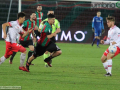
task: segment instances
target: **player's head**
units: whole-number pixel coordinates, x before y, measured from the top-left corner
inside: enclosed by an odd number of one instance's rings
[[[111,16],[107,16],[109,17],[106,17],[106,19],[108,27],[110,27],[114,26],[115,21],[115,17]]]
[[[42,7],[43,6],[39,5],[37,7],[37,12],[41,12],[42,11]]]
[[[54,11],[53,10],[49,10],[47,14],[47,15],[52,14],[54,14]]]
[[[31,19],[34,20],[35,20],[36,16],[35,12],[34,14],[33,12],[30,16]]]
[[[17,15],[17,17],[21,24],[22,23],[25,21],[25,13],[23,12],[19,12]]]
[[[101,16],[101,12],[99,11],[97,11],[97,16],[100,17]]]
[[[49,24],[54,24],[55,20],[55,18],[54,14],[49,14],[48,16],[48,20]]]

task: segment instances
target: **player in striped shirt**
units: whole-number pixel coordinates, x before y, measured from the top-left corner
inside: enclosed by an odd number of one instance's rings
[[[24,47],[28,47],[30,49],[28,53],[28,58],[31,56],[34,50],[33,39],[32,41],[31,35],[32,33],[33,38],[35,38],[34,33],[34,31],[31,32],[25,37],[24,38],[20,36],[19,40],[19,44],[20,44]],[[36,18],[36,14],[34,13],[33,12],[30,16],[30,19],[29,19],[25,21],[24,21],[23,25],[23,29],[27,32],[29,28],[34,28],[35,27],[35,23],[34,19]],[[11,57],[9,62],[10,62],[11,65],[13,60],[13,59],[15,55],[17,52],[14,52],[12,56]],[[27,58],[27,60],[28,60],[28,59]]]
[[[62,52],[56,44],[50,40],[52,37],[57,36],[55,35],[61,31],[59,29],[57,30],[53,33],[52,32],[52,24],[54,24],[55,20],[55,16],[53,14],[49,14],[48,17],[48,22],[45,23],[41,31],[41,38],[39,39],[35,48],[34,54],[29,58],[27,63],[26,64],[26,69],[25,67],[26,70],[25,71],[29,72],[29,67],[31,63],[33,60],[34,59],[42,55],[47,51],[52,52],[50,53],[54,52],[52,55],[45,59],[44,58],[45,63],[46,61],[47,63],[50,67],[52,67],[50,63],[48,62],[50,62],[52,58],[59,56]]]
[[[40,32],[37,30],[40,28],[38,28],[40,24],[42,21],[43,17],[43,13],[41,12],[42,10],[42,6],[40,5],[37,6],[37,11],[34,13],[36,14],[35,23],[36,26],[35,27],[36,29],[34,31],[36,35],[36,39],[34,40],[34,44],[36,41],[38,36],[39,38],[40,36]]]
[[[53,25],[52,26],[52,33],[53,33],[57,30],[59,30],[57,29],[61,30],[60,27],[60,23],[56,18],[55,21]],[[40,31],[44,25],[44,23],[48,21],[48,18],[47,18],[41,22],[39,28]],[[43,58],[44,56],[44,59],[50,56],[50,55],[48,51],[45,52]],[[47,15],[52,14],[54,14],[54,11],[53,10],[49,10],[47,14]],[[52,42],[56,42],[55,37],[52,37],[51,41],[52,39]],[[45,66],[48,67],[47,63],[45,63]]]

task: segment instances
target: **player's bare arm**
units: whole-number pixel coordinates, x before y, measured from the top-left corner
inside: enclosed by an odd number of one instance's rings
[[[38,30],[38,28],[36,24],[35,26],[35,30]]]
[[[57,31],[61,32],[61,29],[60,28],[57,28],[56,32]]]
[[[112,44],[112,45],[117,44],[117,43],[113,41]]]
[[[51,37],[56,36],[57,33],[61,32],[60,28],[59,30],[58,28],[55,32],[49,35],[47,35],[47,38],[53,38]]]
[[[7,23],[2,24],[2,27],[4,35],[3,37],[5,40],[7,36],[6,31],[6,27],[11,25],[7,22]]]

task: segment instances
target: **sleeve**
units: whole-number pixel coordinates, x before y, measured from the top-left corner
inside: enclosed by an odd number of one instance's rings
[[[94,28],[95,18],[95,16],[92,21],[92,28]]]
[[[46,19],[45,19],[40,23],[39,28],[40,29],[42,29],[43,25],[44,27],[44,22],[48,20]]]
[[[8,22],[10,26],[10,27],[14,27],[15,23],[15,21],[10,21],[12,22]]]
[[[39,26],[39,29],[42,29],[43,25],[44,27],[43,21],[42,21]]]
[[[60,25],[59,21],[57,21],[56,28],[60,28]]]
[[[109,44],[110,44],[110,39],[109,36],[105,42],[104,40],[104,45]]]
[[[114,42],[119,43],[120,41],[120,29],[118,29],[117,28],[116,33],[118,37],[116,41]]]
[[[103,18],[102,19],[102,23],[101,21],[102,29],[104,29]]]

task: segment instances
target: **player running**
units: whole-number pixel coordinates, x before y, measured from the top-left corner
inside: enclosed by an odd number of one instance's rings
[[[27,35],[31,32],[32,32],[33,29],[31,28],[26,32],[25,33],[23,32],[22,23],[23,23],[25,19],[25,14],[23,12],[19,12],[17,18],[18,16],[18,20],[9,22],[2,24],[3,34],[4,32],[4,37],[6,44],[6,50],[5,55],[0,58],[0,64],[1,64],[8,58],[10,58],[8,57],[14,53],[12,52],[21,52],[20,59],[20,64],[19,68],[20,70],[24,70],[25,69],[23,65],[26,57],[27,50],[22,46],[16,43],[17,35],[19,34],[22,36],[20,37],[25,37]],[[9,26],[8,32],[6,36],[6,27]]]
[[[53,33],[57,30],[59,29],[61,32],[60,25],[60,24],[58,20],[56,18],[55,21],[53,25],[52,26],[52,33]],[[48,18],[47,18],[41,22],[39,28],[40,31],[44,25],[43,23],[44,23],[48,21]],[[45,59],[50,56],[49,52],[47,51],[46,51],[43,56],[44,58]],[[54,14],[54,11],[53,10],[49,10],[47,14],[47,15],[52,14]],[[55,37],[51,37],[53,38],[51,40],[55,43],[56,42]],[[48,67],[48,65],[49,64],[45,63],[45,67]],[[52,64],[52,59],[51,62]]]
[[[92,21],[92,31],[93,31],[95,36],[93,40],[92,45],[93,46],[95,41],[97,40],[97,47],[100,48],[99,46],[101,33],[104,33],[103,17],[102,19],[101,15],[101,12],[99,10],[97,13],[97,16],[94,17]]]
[[[33,42],[31,36],[32,33],[33,39],[35,38],[34,33],[34,31],[33,31],[26,36],[24,38],[20,36],[19,40],[19,44],[20,44],[24,47],[28,47],[29,48],[28,57],[29,58],[32,54],[34,50],[34,47]],[[29,28],[34,28],[35,27],[35,23],[34,19],[36,18],[36,14],[34,13],[33,12],[30,16],[30,19],[29,19],[25,21],[24,21],[23,25],[23,29],[26,31],[28,31]],[[9,61],[10,64],[12,64],[13,59],[15,55],[17,52],[13,52],[13,53]],[[28,60],[28,59],[27,58],[27,60]],[[32,65],[33,65],[33,64],[32,63]]]
[[[55,16],[53,14],[49,14],[48,17],[48,22],[45,23],[44,26],[41,31],[41,38],[39,39],[35,48],[34,54],[29,58],[27,63],[26,64],[26,71],[29,72],[29,67],[31,63],[35,58],[44,54],[46,52],[44,51],[54,52],[52,55],[45,59],[43,60],[47,63],[48,63],[49,66],[52,67],[50,63],[48,62],[53,58],[59,56],[62,52],[56,44],[50,40],[53,36],[57,36],[55,35],[61,31],[59,29],[57,30],[53,33],[52,32],[52,24],[54,24],[55,20]]]
[[[109,52],[108,48],[104,53],[101,58],[101,60],[105,69],[107,73],[105,76],[110,76],[113,74],[111,73],[112,67],[112,58],[119,54],[120,52],[120,30],[115,24],[114,26],[115,21],[115,17],[111,16],[110,16],[106,18],[108,27],[110,28],[108,32],[108,37],[106,41],[103,40],[99,41],[103,44],[108,44],[117,46],[117,51],[113,54],[109,53]]]
[[[36,38],[34,40],[34,45],[37,40],[37,38],[41,37],[40,36],[40,32],[38,30],[40,29],[38,29],[41,22],[42,22],[43,14],[41,11],[42,11],[42,6],[40,5],[37,6],[37,11],[34,13],[36,14],[35,23],[36,27],[35,25],[35,30],[34,31],[36,35]]]

